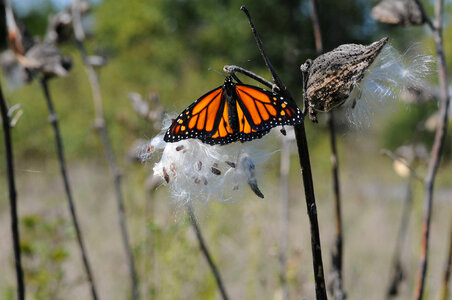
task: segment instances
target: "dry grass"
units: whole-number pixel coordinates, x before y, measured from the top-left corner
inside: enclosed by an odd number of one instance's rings
[[[405,188],[403,179],[396,177],[391,170],[391,162],[380,156],[378,146],[371,144],[361,145],[362,137],[347,137],[347,143],[340,145],[344,233],[344,284],[350,299],[382,299],[387,285],[391,257],[398,228]],[[124,171],[124,181],[126,206],[132,241],[137,255],[141,286],[157,286],[154,299],[211,299],[220,298],[205,261],[198,251],[195,237],[184,217],[183,210],[172,205],[163,186],[150,200],[143,189],[147,166],[128,165]],[[212,202],[207,206],[197,206],[201,228],[222,274],[231,299],[279,299],[278,265],[279,217],[277,158],[265,174],[262,189],[266,199],[261,200],[249,193],[247,199],[233,203]],[[129,283],[126,262],[116,220],[116,211],[108,167],[88,160],[69,163],[69,174],[74,190],[74,195],[101,299],[124,299],[128,293]],[[299,172],[295,156],[291,168],[290,226],[288,276],[291,299],[313,299],[314,292],[308,222]],[[34,161],[18,164],[19,212],[21,216],[33,213],[48,218],[68,215],[61,182],[55,161],[39,162]],[[431,257],[427,287],[428,299],[437,297],[441,282],[441,274],[447,248],[451,187],[442,184],[450,179],[450,165],[439,172],[439,185],[435,193],[431,243]],[[326,274],[330,271],[330,252],[334,237],[333,208],[327,155],[323,152],[313,152],[312,159]],[[402,300],[411,298],[417,263],[422,202],[422,187],[417,183],[415,190],[414,208],[403,259],[407,266],[408,278],[402,285]],[[70,257],[64,264],[66,277],[61,299],[89,299],[89,288],[82,280],[83,272],[78,250],[73,239],[68,246]],[[0,265],[7,266],[0,277],[0,293],[14,284],[7,204],[3,200],[0,204]],[[151,243],[146,242],[146,235],[151,236]],[[152,297],[142,289],[146,299]],[[153,231],[148,231],[151,218]],[[0,191],[4,193],[3,184]]]

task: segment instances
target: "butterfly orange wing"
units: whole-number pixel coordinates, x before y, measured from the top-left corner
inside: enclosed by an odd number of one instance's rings
[[[232,133],[232,129],[228,125],[224,125],[225,119],[227,123],[228,117],[227,106],[223,94],[223,85],[205,94],[183,111],[174,121],[164,136],[164,140],[167,142],[175,142],[189,138],[197,138],[206,143],[212,144],[221,143],[227,135]]]
[[[302,119],[302,113],[295,104],[288,100],[262,88],[243,84],[234,84],[231,79],[226,79],[225,84],[207,93],[198,99],[178,116],[165,134],[164,139],[167,142],[175,142],[189,138],[196,138],[208,144],[227,144],[239,140],[243,142],[255,139],[260,138],[266,134],[274,127],[281,125],[294,125],[300,123]],[[232,88],[235,89],[234,101],[235,108],[235,112],[230,113],[224,94],[226,84],[233,84]],[[230,115],[238,121],[238,128],[234,131],[230,123]]]
[[[236,84],[237,104],[237,114],[239,122],[239,137],[242,142],[257,138],[259,138],[269,132],[271,128],[282,125],[294,125],[299,124],[302,120],[302,114],[298,107],[291,101],[274,93],[258,87],[241,84]]]

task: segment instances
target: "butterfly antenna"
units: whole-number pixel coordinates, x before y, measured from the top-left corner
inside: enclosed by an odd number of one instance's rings
[[[223,73],[215,69],[209,68],[207,69],[210,71],[212,71],[224,77],[225,77],[227,76]]]

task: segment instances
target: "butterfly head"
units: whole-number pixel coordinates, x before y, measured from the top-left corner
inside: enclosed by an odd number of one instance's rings
[[[226,93],[229,97],[232,97],[235,86],[235,82],[234,84],[233,79],[231,76],[227,76],[224,83],[223,88]]]

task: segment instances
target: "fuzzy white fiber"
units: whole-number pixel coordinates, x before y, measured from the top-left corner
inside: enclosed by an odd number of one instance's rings
[[[401,94],[409,87],[422,87],[426,79],[432,75],[434,69],[435,63],[434,57],[422,53],[417,45],[411,47],[401,55],[395,48],[388,44],[383,49],[371,66],[365,73],[364,77],[361,81],[356,83],[346,103],[346,114],[351,124],[360,127],[370,125],[372,119],[375,112],[382,108],[384,104],[400,98]]]
[[[161,158],[153,167],[154,175],[159,176],[164,179],[164,184],[168,185],[172,197],[179,204],[195,201],[207,202],[212,199],[219,201],[230,201],[241,198],[244,190],[250,188],[258,195],[260,193],[257,183],[256,175],[260,172],[259,165],[265,162],[273,153],[266,149],[262,139],[244,143],[238,142],[226,145],[207,145],[196,139],[188,139],[173,143],[166,143],[163,139],[164,134],[160,134],[153,138],[143,150],[141,157],[143,161],[149,160],[151,156],[156,155],[161,152]],[[170,125],[167,120],[164,124],[164,129]]]

